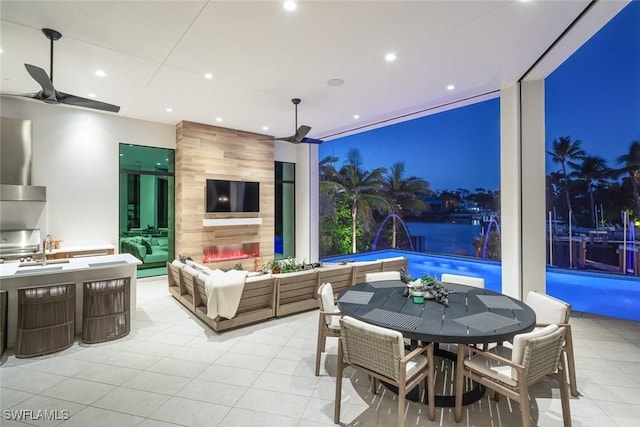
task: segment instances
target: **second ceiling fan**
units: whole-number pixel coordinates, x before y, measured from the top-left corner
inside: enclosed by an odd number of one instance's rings
[[[307,138],[306,136],[312,128],[306,125],[302,125],[298,128],[297,115],[297,106],[301,103],[301,99],[297,98],[294,98],[291,100],[295,107],[295,126],[296,130],[293,136],[274,138],[274,140],[284,141],[296,144],[305,143],[316,144],[320,144],[324,142],[323,140],[311,138]]]

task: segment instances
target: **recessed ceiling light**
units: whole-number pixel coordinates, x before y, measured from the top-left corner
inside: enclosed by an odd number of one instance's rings
[[[173,112],[173,109],[171,107],[167,107],[166,110],[166,112]]]
[[[120,153],[120,157],[124,156],[124,154]]]
[[[263,125],[262,130],[266,131],[269,130],[269,127],[267,126],[264,126]]]
[[[297,4],[295,1],[291,0],[288,0],[283,3],[284,10],[293,11],[297,9]]]
[[[385,56],[385,60],[389,62],[392,62],[396,60],[396,55],[393,53],[389,53]]]
[[[159,166],[162,164],[159,162],[157,162],[156,165]]]
[[[448,90],[454,90],[455,88],[456,87],[452,84],[450,84],[445,88]]]
[[[212,79],[213,77],[214,76],[210,73],[206,73],[205,75],[204,73],[204,77],[207,79]]]
[[[216,120],[216,122],[222,122],[223,119],[220,117],[218,117],[214,120]]]
[[[89,92],[88,97],[93,98],[97,97],[96,96],[96,94],[94,93],[90,93]]]
[[[344,80],[337,78],[332,78],[334,79],[329,79],[326,83],[330,86],[336,87],[341,86],[344,84]]]
[[[354,115],[353,116],[354,119],[358,119],[361,117],[357,114],[356,114]]]
[[[95,73],[96,76],[101,77],[105,77],[106,75],[106,73],[102,70],[96,70]]]
[[[0,50],[0,54],[3,53],[3,49],[1,47]]]

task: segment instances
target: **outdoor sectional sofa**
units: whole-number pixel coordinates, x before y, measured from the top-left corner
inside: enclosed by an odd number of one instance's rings
[[[280,317],[311,310],[317,308],[317,290],[322,283],[331,282],[336,295],[345,288],[364,281],[364,274],[370,272],[406,269],[408,262],[406,258],[394,258],[384,260],[325,265],[318,268],[288,273],[258,275],[254,272],[246,278],[236,315],[230,319],[219,316],[213,319],[207,316],[207,296],[205,291],[206,267],[193,263],[186,265],[177,260],[167,264],[169,292],[178,301],[215,331],[222,331],[267,320],[274,317]]]

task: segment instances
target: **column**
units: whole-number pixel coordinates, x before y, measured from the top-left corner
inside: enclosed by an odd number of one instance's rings
[[[297,261],[317,262],[319,258],[319,185],[318,146],[314,144],[300,144],[297,146],[296,159],[296,256]]]
[[[518,83],[502,89],[501,94],[501,218],[502,270],[502,292],[510,296],[523,299],[530,290],[545,291],[546,287],[545,192],[544,81],[537,80]]]

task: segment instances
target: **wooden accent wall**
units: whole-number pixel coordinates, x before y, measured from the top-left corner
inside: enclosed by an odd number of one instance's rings
[[[268,136],[191,122],[183,121],[177,124],[176,135],[175,243],[176,257],[180,254],[191,256],[195,261],[202,262],[202,247],[217,245],[260,242],[260,259],[266,261],[274,258],[275,189],[274,156],[274,140],[258,140]],[[260,182],[260,213],[206,213],[205,203],[206,191],[206,179],[218,179]],[[262,225],[223,226],[207,227],[203,226],[203,219],[208,218],[252,218],[259,216],[262,220]],[[243,260],[233,260],[210,264],[216,268],[227,268],[241,262],[246,270],[253,271],[255,266],[255,257]]]

